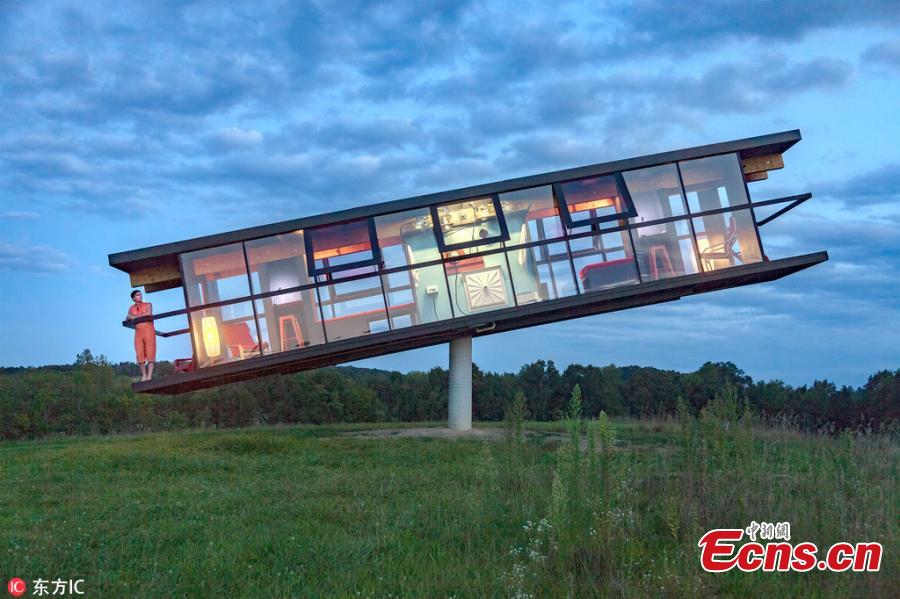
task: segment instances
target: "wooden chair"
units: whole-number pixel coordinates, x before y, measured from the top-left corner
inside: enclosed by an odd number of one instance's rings
[[[713,270],[713,260],[728,260],[737,259],[739,263],[743,263],[740,250],[735,250],[734,246],[738,239],[738,234],[736,222],[734,216],[730,216],[728,224],[724,234],[724,238],[722,242],[711,245],[701,252],[701,257],[704,262],[704,268],[707,270]]]
[[[173,364],[173,369],[174,373],[185,372],[190,372],[194,371],[194,362],[193,358],[183,358],[179,359],[176,359]]]
[[[300,326],[297,318],[292,314],[279,317],[279,334],[281,350],[292,349],[304,347],[305,344]],[[289,335],[286,329],[286,325],[289,325],[292,330]],[[289,345],[287,341],[293,342]]]
[[[244,359],[249,356],[256,356],[260,355],[260,348],[265,349],[269,346],[266,342],[261,345],[253,340],[248,323],[246,322],[239,322],[237,323],[223,323],[222,330],[225,344],[233,357],[238,357]]]
[[[654,245],[649,248],[649,266],[650,274],[653,280],[658,280],[660,277],[660,270],[659,266],[660,260],[662,261],[663,271],[668,270],[668,276],[675,276],[675,272],[667,250],[666,245]]]

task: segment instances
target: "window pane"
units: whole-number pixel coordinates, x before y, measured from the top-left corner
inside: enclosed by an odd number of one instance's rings
[[[516,293],[517,304],[521,305],[565,297],[577,294],[577,289],[565,243],[554,243],[546,245],[520,249],[507,252],[508,260]]]
[[[462,255],[453,251],[469,253],[500,247],[500,242],[506,238],[501,221],[502,215],[497,215],[497,205],[493,197],[485,197],[446,204],[434,207],[439,221],[438,234],[449,255]],[[477,251],[465,247],[472,244],[477,245]],[[483,245],[478,245],[478,241],[484,241]]]
[[[453,309],[456,317],[509,307],[515,305],[508,268],[504,254],[500,253],[484,256],[479,256],[448,262],[444,265],[448,280]]]
[[[316,301],[315,289],[306,290],[274,296],[256,301],[257,314],[263,339],[267,344],[263,344],[263,353],[275,353],[324,343],[325,339]]]
[[[688,229],[684,235],[678,235],[676,223],[671,222],[660,225],[653,225],[634,229],[632,233],[640,271],[643,281],[652,281],[677,276],[696,273],[697,269],[692,239]]]
[[[627,231],[616,232],[571,240],[570,244],[575,270],[580,291],[585,292],[601,290],[623,285],[639,283],[634,258]]]
[[[510,239],[506,243],[507,247],[535,241],[561,238],[564,234],[558,211],[558,207],[553,198],[551,186],[540,187],[521,190],[500,195],[500,201],[509,232]]]
[[[682,195],[676,166],[672,164],[625,172],[623,176],[638,215],[630,219],[631,224],[636,224],[686,214],[685,202]],[[664,232],[660,228],[658,232]]]
[[[242,297],[249,295],[249,286],[242,244],[239,243],[182,254],[181,260],[189,306],[195,306]]]
[[[307,256],[308,265],[312,272],[335,272],[375,264],[377,254],[372,246],[368,219],[353,221],[309,229],[305,232],[312,250],[312,256]]]
[[[260,345],[258,341],[251,302],[247,301],[214,308],[204,309],[191,313],[191,327],[197,352],[197,366],[202,367],[260,356]]]
[[[630,207],[619,187],[615,175],[603,175],[559,184],[558,188],[562,196],[562,200],[567,210],[573,226],[593,221],[607,221],[616,220],[616,216],[620,214],[623,218],[630,212]]]
[[[679,163],[690,210],[697,212],[747,204],[748,200],[740,163],[736,153],[682,162]]]
[[[387,297],[392,326],[396,329],[419,324],[434,322],[452,317],[449,295],[442,265],[427,267],[394,273],[382,276]]]
[[[296,232],[245,242],[246,251],[251,273],[251,285],[254,293],[262,293],[297,287],[311,282],[307,273],[303,235],[302,230]]]
[[[378,276],[358,280],[322,286],[318,288],[322,311],[325,319],[325,330],[328,342],[389,330],[383,294],[379,277]]]
[[[375,223],[379,246],[381,251],[384,268],[395,268],[440,259],[440,255],[435,237],[430,210],[425,208],[375,217]]]
[[[760,262],[762,258],[754,225],[749,210],[739,210],[734,212],[718,214],[693,219],[697,237],[697,242],[703,271],[709,271],[744,264]]]

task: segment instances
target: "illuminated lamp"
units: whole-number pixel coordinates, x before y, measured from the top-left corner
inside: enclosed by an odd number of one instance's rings
[[[212,358],[220,356],[221,351],[219,334],[217,324],[215,317],[210,316],[202,317],[201,325],[204,347],[207,355]]]

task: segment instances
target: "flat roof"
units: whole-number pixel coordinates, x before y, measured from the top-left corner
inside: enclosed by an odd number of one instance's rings
[[[128,273],[152,266],[177,263],[177,256],[181,253],[274,235],[326,224],[425,207],[434,204],[546,185],[556,182],[636,169],[719,154],[740,152],[743,158],[782,153],[801,140],[800,130],[795,130],[712,144],[578,167],[390,201],[247,228],[180,241],[110,254],[108,258],[111,266]]]

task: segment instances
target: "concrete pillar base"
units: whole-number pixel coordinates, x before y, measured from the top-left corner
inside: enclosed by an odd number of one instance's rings
[[[462,337],[449,341],[449,390],[448,427],[455,430],[471,430],[472,426],[472,337]]]

